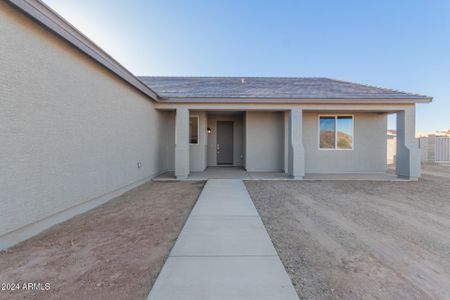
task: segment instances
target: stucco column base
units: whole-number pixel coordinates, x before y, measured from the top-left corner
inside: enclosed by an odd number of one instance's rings
[[[396,166],[396,173],[398,177],[413,180],[417,180],[421,174],[421,159],[420,148],[418,147],[418,143],[415,137],[415,106],[411,106],[397,113],[397,143]]]
[[[303,113],[301,108],[297,107],[290,110],[288,114],[288,155],[288,174],[294,179],[302,179],[305,174],[305,159],[303,143],[302,126],[302,117]]]
[[[190,168],[189,163],[189,110],[186,108],[176,108],[175,131],[175,177],[178,179],[185,179],[188,177]]]

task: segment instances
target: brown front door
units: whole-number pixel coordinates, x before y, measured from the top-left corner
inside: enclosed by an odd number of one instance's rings
[[[216,147],[217,151],[217,165],[233,165],[233,121],[217,121],[217,143]]]

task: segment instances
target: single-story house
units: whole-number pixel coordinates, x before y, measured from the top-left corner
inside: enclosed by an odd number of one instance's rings
[[[388,114],[397,114],[397,136],[396,171],[399,176],[416,180],[420,175],[420,152],[415,137],[415,104],[431,102],[430,97],[326,78],[180,77],[136,77],[41,1],[35,0],[9,0],[0,2],[0,205],[0,249],[5,248],[54,224],[102,203],[164,172],[172,170],[179,179],[187,178],[190,172],[201,171],[210,166],[238,166],[253,172],[284,172],[293,178],[301,179],[308,173],[374,173],[387,172],[386,134]]]
[[[420,176],[420,153],[415,136],[415,103],[430,102],[428,97],[354,83],[322,78],[186,77],[138,77],[161,97],[156,108],[168,114],[164,124],[167,130],[168,168],[175,170],[176,178],[186,178],[190,172],[200,172],[211,166],[240,166],[250,172],[285,172],[298,179],[309,173],[378,173],[387,171],[387,114],[396,112],[399,137],[403,142],[399,144],[397,174],[402,177],[414,179]]]

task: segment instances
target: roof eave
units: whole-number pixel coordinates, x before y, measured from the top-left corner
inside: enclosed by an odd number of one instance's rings
[[[37,0],[7,0],[13,5],[50,30],[60,37],[62,38],[116,75],[141,92],[155,101],[159,101],[160,96],[145,84],[93,42],[80,32],[73,26],[49,7],[41,1]]]
[[[273,98],[251,97],[161,97],[161,102],[168,103],[243,103],[262,103],[266,104],[271,103],[298,104],[405,104],[426,103],[430,103],[433,98],[431,97],[415,98]]]

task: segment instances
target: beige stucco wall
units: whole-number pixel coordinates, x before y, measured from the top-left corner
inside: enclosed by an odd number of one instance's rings
[[[1,150],[0,159],[0,248],[13,242],[15,236],[10,236],[8,240],[1,239],[8,233],[95,199],[107,200],[120,191],[124,191],[148,179],[167,168],[168,159],[161,159],[165,154],[164,143],[158,142],[164,139],[164,132],[161,127],[163,114],[155,110],[149,99],[66,43],[5,3],[0,2],[0,139]],[[138,162],[142,162],[142,168],[137,167]]]
[[[284,112],[268,112],[246,111],[246,140],[245,144],[246,154],[246,167],[247,171],[282,171],[284,168]]]
[[[319,113],[315,112],[303,112],[303,131],[305,155],[305,169],[306,173],[335,173],[358,172],[385,172],[387,169],[387,143],[386,139],[387,121],[387,115],[384,113],[358,113],[346,112],[354,115],[354,150],[319,150],[319,123],[318,121]]]
[[[162,159],[164,164],[164,168],[169,171],[174,171],[175,166],[175,115],[176,115],[175,111],[160,111],[162,118],[161,132],[161,137],[160,141],[163,148],[163,156],[159,158]]]

